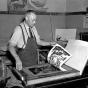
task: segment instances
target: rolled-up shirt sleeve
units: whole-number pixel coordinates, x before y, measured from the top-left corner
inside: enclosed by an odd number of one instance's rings
[[[12,35],[10,41],[9,39],[9,43],[10,43],[16,46],[21,38],[22,36],[22,32],[20,26],[17,26],[14,31]]]

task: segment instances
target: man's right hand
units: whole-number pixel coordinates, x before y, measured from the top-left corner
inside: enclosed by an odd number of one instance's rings
[[[16,60],[16,69],[18,70],[22,70],[22,61],[20,60]]]
[[[16,69],[18,70],[22,70],[22,63],[19,57],[16,52],[16,48],[14,47],[17,46],[12,43],[10,43],[8,48],[10,52],[14,58],[16,62]]]

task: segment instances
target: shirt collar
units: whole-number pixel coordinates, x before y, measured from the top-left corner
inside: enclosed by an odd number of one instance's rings
[[[24,24],[27,30],[28,28],[29,30],[29,27],[24,20]]]
[[[34,26],[33,27],[29,27],[24,20],[24,24],[26,28],[28,34],[30,37],[29,28],[31,28],[32,30],[30,31],[32,31]]]
[[[31,27],[28,26],[24,20],[24,24],[28,30],[30,27],[32,29],[34,27],[29,26]]]
[[[29,27],[26,23],[25,20],[23,23],[25,27],[29,37],[30,34],[29,33]]]

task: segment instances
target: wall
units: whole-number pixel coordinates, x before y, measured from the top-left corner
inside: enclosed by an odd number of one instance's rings
[[[51,15],[53,16],[47,15],[37,15],[38,19],[37,24],[36,22],[36,27],[41,38],[42,39],[46,41],[53,41],[54,37],[54,30],[57,28],[65,28],[65,16],[63,15]],[[9,39],[14,29],[18,24],[19,26],[19,24],[24,16],[25,15],[21,15],[9,14],[0,14],[0,46],[8,45],[7,44]]]
[[[52,33],[50,21],[50,16],[48,15],[38,15],[38,21],[36,23],[36,27],[41,38],[42,39],[46,41],[52,41]]]
[[[88,32],[88,28],[83,28],[83,24],[84,18],[85,15],[81,14],[77,15],[67,15],[66,18],[66,24],[65,22],[66,26],[67,29],[73,28],[76,28],[77,30],[77,34],[76,38],[79,39],[80,39],[79,33],[82,32]]]
[[[66,0],[66,12],[75,12],[82,11],[82,4],[83,0]]]
[[[13,30],[14,30],[15,26],[19,24],[21,20],[22,16],[23,15],[19,16],[21,15],[12,15],[0,14],[0,45],[4,45],[3,46],[7,44],[8,40],[11,35]]]
[[[73,12],[86,11],[86,9],[88,6],[88,0],[66,0],[66,12]]]
[[[86,11],[86,7],[88,7],[88,0],[48,0],[46,1],[50,3],[46,3],[48,4],[44,7],[46,8],[50,8],[47,10],[50,12],[54,11],[53,12],[55,11],[56,13],[56,11],[61,12],[73,12],[82,11]],[[0,11],[7,11],[7,0],[0,0]],[[37,0],[41,2],[43,1]],[[29,1],[30,1],[31,0],[29,0]],[[28,5],[28,7],[29,7],[29,6]],[[53,9],[53,7],[54,7],[54,8]]]
[[[83,28],[83,26],[84,14],[77,14],[73,15],[75,14],[65,15],[59,14],[57,15],[37,15],[38,19],[36,25],[36,27],[41,38],[42,39],[46,41],[53,41],[54,39],[55,33],[55,29],[65,29],[63,28],[67,29],[76,28],[77,30],[77,34],[76,38],[79,39],[80,39],[80,35],[79,37],[80,32],[88,32],[88,28]],[[0,46],[5,45],[7,44],[10,37],[14,29],[21,21],[21,19],[25,16],[23,15],[7,14],[0,14]]]
[[[52,24],[53,34],[53,40],[55,40],[55,29],[65,29],[65,15],[56,15],[58,16],[53,15],[51,16],[52,20]]]
[[[82,11],[86,11],[86,9],[88,6],[88,0],[83,0],[82,5]]]
[[[0,11],[7,11],[7,0],[0,0]]]
[[[79,40],[79,33],[82,32],[88,32],[88,29],[83,28],[83,19],[84,15],[82,14],[78,14],[80,13],[74,15],[74,14],[67,15],[63,14],[65,15],[60,14],[54,15],[38,15],[38,23],[37,21],[36,27],[40,36],[42,37],[40,38],[46,41],[53,41],[54,39],[55,29],[64,28],[68,29],[75,28],[77,29],[77,36],[76,36]],[[6,45],[10,36],[12,33],[14,29],[20,22],[23,17],[23,15],[9,14],[0,14],[0,46],[2,45]],[[66,9],[64,10],[63,7],[64,6],[61,6],[59,11],[65,12],[65,11],[68,12],[73,12],[86,11],[86,7],[88,6],[88,0],[63,0],[59,0],[62,4],[66,1]],[[7,0],[0,0],[0,11],[7,11]]]

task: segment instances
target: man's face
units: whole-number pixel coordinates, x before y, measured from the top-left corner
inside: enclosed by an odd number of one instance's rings
[[[37,17],[36,19],[36,14],[32,13],[26,16],[28,17],[27,22],[28,26],[34,27],[33,26],[35,25],[36,21]]]

